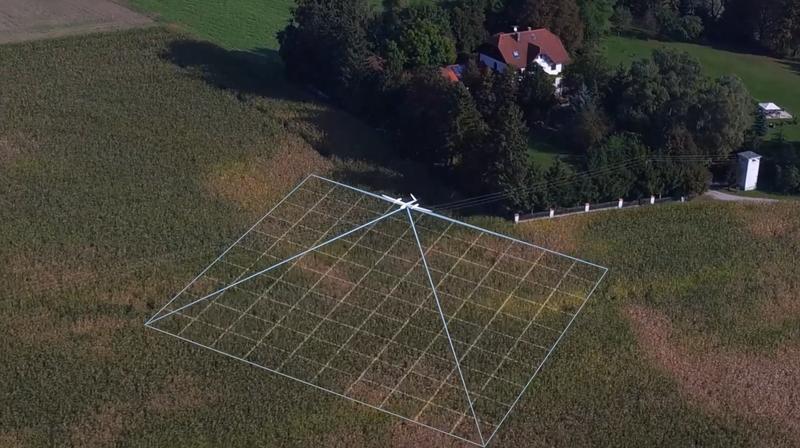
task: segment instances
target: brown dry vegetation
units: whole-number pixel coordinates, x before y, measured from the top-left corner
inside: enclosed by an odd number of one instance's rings
[[[121,436],[125,430],[130,428],[131,422],[128,415],[129,410],[110,404],[106,404],[100,408],[86,415],[81,422],[72,428],[70,432],[72,445],[88,448],[113,446],[118,443]]]
[[[745,418],[765,419],[780,426],[793,443],[800,443],[800,351],[800,346],[792,345],[783,346],[769,354],[758,354],[739,352],[728,349],[708,347],[702,354],[687,350],[675,334],[670,320],[661,312],[641,306],[632,305],[625,308],[644,355],[675,380],[688,401],[712,413],[719,415],[738,415]]]
[[[1,173],[25,188],[0,191],[0,197],[19,197],[26,206],[0,209],[8,250],[1,256],[0,281],[9,280],[12,300],[0,302],[0,356],[15,361],[14,368],[0,371],[0,416],[0,447],[42,435],[41,445],[157,446],[168,439],[175,445],[292,446],[374,446],[465,446],[447,437],[359,406],[345,405],[316,391],[142,328],[141,324],[272,203],[312,171],[387,192],[429,191],[428,204],[437,189],[421,187],[422,174],[405,178],[373,153],[380,139],[352,117],[309,100],[295,101],[285,92],[255,92],[223,73],[197,77],[171,62],[187,39],[160,29],[0,48],[0,59],[14,59],[17,63],[0,65],[0,73],[20,87],[4,98],[0,133],[23,151],[5,149],[19,162],[33,160],[28,169]],[[750,319],[759,313],[786,322],[786,315],[794,313],[798,286],[787,266],[783,240],[795,238],[791,225],[798,212],[762,206],[735,220],[736,205],[697,204],[557,219],[512,227],[505,220],[487,219],[485,224],[540,245],[610,265],[612,272],[500,432],[493,446],[750,445],[773,423],[784,431],[797,430],[796,410],[791,408],[789,383],[796,380],[798,351],[778,342],[768,348],[713,345],[725,339],[712,334],[702,341],[673,339],[688,322],[719,310],[737,312]],[[728,301],[732,288],[713,288],[742,272],[759,274],[735,250],[753,216],[762,220],[749,233],[764,237],[745,249],[762,260],[760,277],[774,293],[774,300],[756,301],[755,315],[738,300]],[[618,313],[631,298],[668,312],[669,319],[652,313]],[[727,415],[751,417],[760,416],[754,425],[730,425]],[[634,325],[643,356],[629,331],[629,319],[644,322]],[[37,140],[30,153],[21,142],[34,133]],[[19,292],[53,282],[60,289]],[[363,390],[364,400],[381,402],[383,396]],[[205,45],[189,45],[197,51],[210,51]]]
[[[216,167],[207,175],[205,183],[208,189],[213,195],[236,204],[243,209],[254,214],[264,213],[270,205],[275,203],[283,193],[290,190],[310,173],[321,175],[329,174],[333,167],[333,163],[323,157],[300,137],[290,135],[276,143],[275,154],[267,156],[260,154],[254,155],[245,160],[235,162]]]
[[[745,228],[756,238],[779,238],[800,237],[800,203],[789,201],[770,204],[748,205],[740,204],[736,209],[737,216],[741,221]]]
[[[574,254],[578,252],[582,249],[583,240],[582,235],[587,224],[591,221],[592,217],[588,216],[569,216],[571,217],[548,220],[544,220],[521,224],[515,227],[517,235],[522,239],[546,248],[568,254]]]
[[[208,405],[218,399],[207,391],[199,387],[197,379],[188,374],[169,376],[162,386],[161,390],[153,394],[146,402],[145,407],[152,412],[161,413],[169,413],[185,411],[191,411]]]
[[[7,448],[21,448],[30,445],[25,441],[27,437],[20,432],[12,431],[13,432],[0,433],[0,446]]]
[[[443,448],[450,447],[456,447],[460,448],[468,445],[464,442],[462,442],[445,435],[420,426],[403,421],[393,424],[391,432],[390,446],[398,448],[412,448],[435,447]]]
[[[751,206],[741,205],[736,208],[736,215],[746,230],[755,238],[766,244],[775,244],[792,253],[792,247],[800,247],[800,203],[789,201],[780,203]],[[787,321],[800,318],[800,276],[794,274],[796,270],[795,265],[787,264],[785,260],[776,261],[764,256],[764,261],[759,263],[757,275],[766,286],[762,292],[766,297],[759,307],[759,317],[766,320],[768,324],[779,325]]]
[[[11,167],[27,159],[36,153],[36,145],[30,136],[18,132],[7,135],[0,135],[0,166]]]

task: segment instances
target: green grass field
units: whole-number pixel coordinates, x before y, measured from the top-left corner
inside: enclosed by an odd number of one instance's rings
[[[257,60],[246,64],[226,50],[161,28],[23,44],[0,46],[0,79],[10,87],[0,99],[0,232],[0,284],[5,286],[0,308],[0,358],[11,361],[0,366],[0,446],[465,446],[433,433],[144,328],[144,321],[292,186],[311,171],[380,191],[417,194],[432,203],[446,193],[418,168],[389,160],[383,140],[350,116],[320,104],[288,86],[265,83]],[[799,203],[789,201],[769,206],[699,202],[512,226],[504,220],[474,217],[472,221],[611,267],[610,274],[501,431],[493,446],[687,446],[797,446],[800,420],[791,397],[800,381],[800,311],[797,307],[800,273],[794,260],[800,248]]]
[[[278,46],[276,33],[284,28],[289,19],[290,9],[294,3],[292,0],[271,0],[267,1],[249,0],[223,0],[219,1],[197,0],[129,0],[130,4],[137,9],[154,14],[162,21],[178,23],[199,37],[210,40],[226,48],[246,50],[277,50]]]
[[[721,76],[729,74],[736,74],[743,80],[751,94],[760,102],[774,102],[789,110],[796,118],[800,115],[800,63],[796,61],[782,60],[764,56],[733,52],[695,44],[666,42],[619,37],[610,37],[604,41],[605,54],[612,66],[629,63],[633,59],[646,57],[656,48],[668,48],[687,52],[701,61],[707,73],[712,76]],[[800,140],[800,125],[784,125],[776,129],[782,129],[787,139],[796,141]]]

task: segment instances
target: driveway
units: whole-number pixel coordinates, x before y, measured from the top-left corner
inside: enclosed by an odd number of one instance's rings
[[[716,200],[724,201],[741,202],[764,203],[771,203],[778,202],[778,200],[766,198],[746,197],[732,194],[717,190],[711,190],[707,192],[706,191],[705,196]]]

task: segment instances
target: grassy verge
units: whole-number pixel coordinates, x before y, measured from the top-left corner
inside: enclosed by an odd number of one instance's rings
[[[547,168],[553,164],[557,159],[568,160],[576,154],[566,151],[559,147],[554,143],[543,138],[533,136],[529,138],[528,149],[530,159],[535,166],[542,168]]]
[[[656,48],[668,48],[687,52],[701,61],[707,73],[712,76],[720,76],[730,74],[736,74],[742,79],[753,96],[760,102],[775,102],[788,110],[796,117],[800,112],[800,91],[797,87],[800,83],[800,66],[797,62],[750,54],[740,53],[694,44],[635,39],[624,37],[610,37],[604,41],[605,54],[612,65],[626,64],[634,59],[646,57]],[[782,130],[787,140],[800,141],[800,125],[787,124],[775,128],[775,132]]]
[[[800,196],[794,195],[775,193],[762,191],[758,190],[747,191],[733,190],[729,190],[728,193],[744,197],[759,198],[781,200],[800,200]]]

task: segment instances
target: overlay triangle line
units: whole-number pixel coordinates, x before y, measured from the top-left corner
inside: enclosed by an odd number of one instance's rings
[[[447,324],[447,320],[442,309],[434,281],[430,272],[424,250],[421,243],[411,211],[407,207],[406,212],[416,241],[427,277],[429,281],[437,309],[442,322],[443,329],[448,341],[456,368],[458,372],[471,413],[475,422],[476,428],[481,441],[481,445],[485,446],[486,442],[482,434],[478,418],[473,406],[473,402],[470,396],[468,388],[462,372],[458,356],[454,347]]]
[[[269,267],[256,272],[234,282],[222,288],[177,308],[159,317],[155,317],[146,323],[151,325],[163,319],[188,308],[196,304],[209,299],[218,295],[229,289],[233,288],[268,272],[283,265],[293,261],[318,249],[350,235],[390,217],[404,209],[398,208],[394,210],[370,221],[325,241],[290,257]]]

